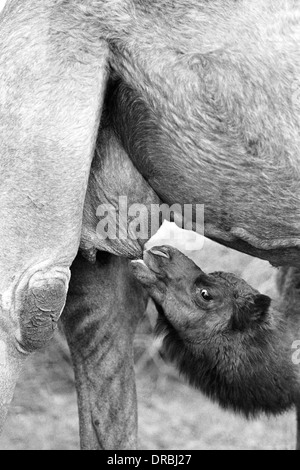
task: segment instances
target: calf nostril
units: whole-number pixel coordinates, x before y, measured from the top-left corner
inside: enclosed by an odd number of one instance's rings
[[[163,247],[154,247],[149,250],[150,253],[156,256],[162,257],[168,259],[170,259],[170,253],[168,249],[169,248]]]

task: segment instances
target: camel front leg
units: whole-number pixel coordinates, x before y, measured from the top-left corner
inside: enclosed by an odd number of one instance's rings
[[[106,80],[107,49],[77,3],[68,9],[69,2],[29,0],[10,0],[0,18],[0,375],[0,428],[2,427],[20,370],[28,354],[45,345],[52,337],[59,317],[65,305],[70,274],[70,267],[77,253],[80,239],[84,201],[100,116]]]
[[[133,358],[133,339],[137,324],[146,309],[147,297],[145,293],[133,278],[129,270],[127,260],[103,253],[98,253],[97,261],[94,266],[79,255],[72,266],[72,275],[66,308],[62,318],[74,365],[79,409],[81,447],[85,450],[124,450],[135,449],[137,445],[137,405]]]

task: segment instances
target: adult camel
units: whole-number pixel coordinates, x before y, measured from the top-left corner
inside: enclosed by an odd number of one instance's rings
[[[89,176],[97,139],[103,146],[107,140],[101,140],[103,129],[111,136],[116,147],[130,159],[138,173],[147,183],[151,196],[169,204],[205,204],[205,232],[207,236],[227,246],[270,261],[273,265],[299,268],[300,196],[299,174],[300,122],[299,87],[300,73],[300,5],[295,0],[217,0],[213,1],[189,0],[144,1],[140,0],[8,0],[1,17],[0,36],[0,155],[0,241],[0,422],[4,420],[19,372],[28,354],[47,343],[52,338],[53,328],[65,305],[70,277],[70,267],[76,256],[80,242],[86,254],[95,260],[95,249],[104,249],[122,256],[140,257],[143,249],[143,241],[129,241],[129,247],[100,242],[95,235],[95,220],[90,214],[96,202],[88,196],[94,192],[89,188],[83,224],[83,211]],[[134,418],[118,442],[113,436],[112,425],[122,400],[108,411],[102,422],[92,386],[82,414],[82,447],[133,447],[135,440]],[[77,322],[79,330],[87,307],[81,315],[65,315],[66,328],[79,375],[87,380],[96,358],[87,361],[83,371],[85,341],[73,342]],[[111,258],[111,278],[117,280],[112,271],[128,273],[127,264]],[[109,376],[107,388],[120,369],[108,362],[101,372]],[[80,260],[73,270],[76,287],[76,270],[88,281],[89,267],[80,267]],[[132,394],[125,401],[124,417],[131,415],[134,393],[131,385]],[[72,289],[67,312],[74,312],[76,291]],[[126,378],[118,383],[132,382],[132,370],[129,366]],[[141,291],[135,305],[142,310],[144,305]],[[134,330],[134,313],[124,328]],[[79,379],[79,396],[84,395],[84,380]],[[129,350],[132,332],[121,350]],[[130,362],[129,353],[123,355],[125,364]],[[81,295],[89,294],[86,286]],[[125,289],[121,298],[128,298]],[[103,196],[113,198],[113,192]]]

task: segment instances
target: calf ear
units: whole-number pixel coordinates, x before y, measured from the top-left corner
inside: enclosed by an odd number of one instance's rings
[[[271,303],[271,298],[265,295],[259,294],[255,296],[250,315],[250,320],[252,324],[256,322],[257,323],[259,324],[260,322],[265,320],[269,312],[269,310]]]
[[[271,298],[265,295],[257,294],[251,299],[245,299],[243,303],[237,302],[234,306],[233,310],[233,314],[231,318],[230,325],[233,330],[242,330],[247,328],[254,324],[255,322],[259,323],[261,321],[267,316],[271,302]]]
[[[256,296],[254,300],[254,305],[256,318],[259,317],[264,316],[268,313],[270,305],[271,305],[271,298],[265,295],[260,294]]]

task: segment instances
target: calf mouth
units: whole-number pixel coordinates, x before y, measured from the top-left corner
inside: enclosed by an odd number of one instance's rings
[[[143,260],[132,261],[131,265],[134,275],[140,283],[141,282],[144,286],[148,286],[155,285],[165,277],[165,269],[164,269],[170,260],[171,256],[168,250],[168,247],[154,247],[144,253]]]

